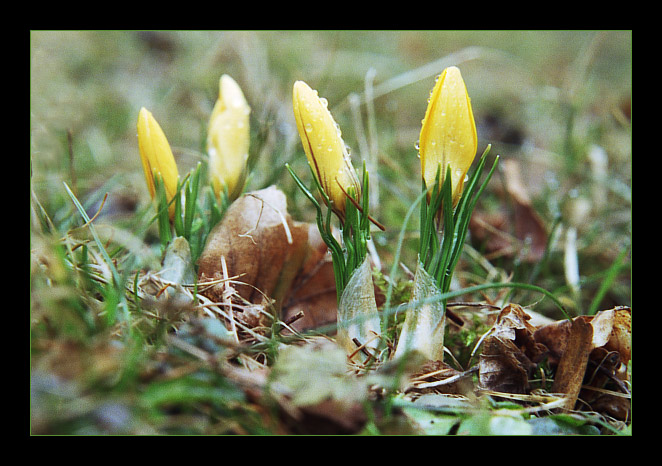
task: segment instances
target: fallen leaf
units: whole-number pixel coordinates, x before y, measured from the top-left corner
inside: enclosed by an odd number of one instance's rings
[[[617,351],[620,355],[621,362],[627,364],[631,358],[631,308],[624,306],[620,306],[613,309],[614,313],[612,329],[610,337],[605,346],[606,349],[610,351]]]
[[[593,348],[593,327],[584,319],[575,318],[572,322],[568,336],[566,346],[557,368],[552,387],[552,392],[564,394],[566,398],[565,409],[572,410],[576,403],[584,378],[590,352]]]
[[[309,406],[316,405],[326,400],[335,400],[350,407],[355,403],[364,401],[367,396],[367,386],[365,380],[351,375],[345,351],[333,341],[323,338],[318,338],[302,345],[289,345],[282,348],[271,373],[271,382],[289,388],[289,395],[294,406]]]
[[[289,326],[297,331],[301,331],[316,328],[336,322],[337,316],[337,297],[333,264],[326,244],[322,239],[316,224],[308,224],[308,244],[307,253],[302,266],[298,272],[290,289],[284,299],[282,320],[286,321],[298,315],[303,315]]]
[[[621,380],[619,370],[621,366],[620,355],[617,351],[610,351],[602,346],[591,351],[585,377],[579,397],[583,405],[590,406],[592,410],[606,414],[622,421],[628,420],[630,409],[630,401],[629,390],[626,384]]]
[[[547,233],[544,223],[533,207],[528,193],[522,181],[519,163],[515,159],[504,160],[503,168],[506,182],[506,188],[514,203],[515,236],[527,245],[528,253],[524,258],[530,262],[535,262],[540,260],[543,256],[546,248],[547,240]]]
[[[314,405],[300,407],[297,412],[295,417],[292,417],[290,412],[284,412],[284,420],[293,434],[320,435],[347,435],[358,434],[365,425],[367,421],[366,413],[360,404],[354,405],[351,409],[347,409],[342,403],[335,400],[326,400]]]
[[[308,247],[308,225],[293,221],[288,214],[285,195],[275,187],[270,187],[262,190],[245,194],[234,202],[227,210],[222,221],[210,232],[204,249],[198,261],[198,279],[200,283],[236,276],[233,286],[242,298],[252,303],[261,303],[265,296],[275,299],[277,309],[303,261]],[[204,294],[212,300],[222,300],[225,289],[224,283],[220,283],[207,289]],[[223,257],[227,266],[228,277],[224,277],[222,266]]]
[[[364,425],[367,419],[362,405],[368,396],[368,379],[357,377],[349,373],[345,351],[334,342],[323,338],[317,338],[301,346],[290,345],[282,348],[270,375],[270,385],[280,387],[280,392],[285,393],[292,406],[283,413],[290,428],[294,433],[330,434],[346,434],[357,433]]]
[[[620,306],[612,309],[601,311],[592,316],[579,316],[572,320],[582,320],[591,325],[593,333],[591,344],[591,349],[603,346],[611,351],[619,351],[622,362],[626,363],[630,360],[631,344],[631,311],[629,307]],[[550,352],[550,364],[556,365],[563,354],[567,345],[572,322],[568,320],[563,320],[539,327],[535,330],[534,339],[548,348]]]
[[[604,413],[612,417],[621,421],[627,421],[630,417],[630,413],[631,403],[629,398],[617,397],[607,394],[600,395],[594,400],[590,402],[591,407],[595,412]]]
[[[534,365],[511,341],[497,338],[490,338],[485,341],[479,362],[479,381],[481,389],[487,389],[498,392],[513,393],[527,393],[529,374]]]
[[[512,207],[512,217],[503,211],[494,213],[475,212],[470,221],[470,227],[472,234],[477,240],[485,243],[486,250],[494,256],[516,256],[525,261],[530,262],[537,262],[543,257],[547,243],[547,234],[545,224],[533,207],[527,190],[522,181],[519,163],[513,159],[503,161],[502,166],[509,200],[506,204]]]
[[[549,351],[549,364],[556,367],[566,347],[571,324],[571,321],[567,320],[562,320],[547,324],[535,330],[534,335],[534,339],[538,342],[545,345]]]
[[[537,361],[546,353],[546,348],[533,339],[535,328],[528,322],[530,318],[519,305],[511,304],[503,308],[485,339],[479,361],[479,382],[482,389],[500,392],[521,394],[527,393],[529,386],[529,376]]]
[[[537,329],[534,335],[536,341],[546,346],[550,352],[549,364],[556,369],[552,390],[566,395],[567,399],[566,409],[572,409],[580,396],[584,404],[590,404],[595,411],[598,406],[621,416],[629,414],[629,398],[627,386],[620,379],[626,378],[626,371],[621,375],[620,367],[630,360],[631,337],[630,326],[632,310],[628,307],[621,306],[612,309],[601,311],[592,316],[578,316],[571,320],[565,320],[546,325]],[[608,382],[618,391],[616,395],[600,395],[595,389],[601,390]],[[580,392],[583,384],[584,390]]]

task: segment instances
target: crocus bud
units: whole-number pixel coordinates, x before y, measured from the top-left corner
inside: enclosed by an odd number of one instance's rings
[[[154,176],[158,175],[162,178],[165,189],[167,201],[170,202],[177,192],[178,176],[178,171],[171,148],[163,131],[151,113],[143,107],[139,113],[137,127],[139,151],[149,192],[153,200],[155,196]],[[173,219],[175,206],[171,204],[169,210],[170,218]]]
[[[214,107],[208,124],[207,147],[209,158],[209,174],[212,187],[218,197],[227,189],[228,196],[232,200],[239,196],[244,187],[246,166],[248,157],[250,128],[249,123],[250,108],[238,84],[230,76],[223,74],[219,81],[219,95]]]
[[[451,170],[451,178],[453,205],[457,204],[462,193],[465,178],[477,151],[477,133],[470,100],[459,69],[453,66],[444,70],[437,80],[429,100],[419,139],[419,152],[423,179],[427,188],[431,189],[434,185],[437,172],[440,168],[440,186],[442,185],[449,165]]]
[[[357,176],[351,164],[351,160],[341,136],[341,132],[328,109],[326,99],[319,98],[317,91],[313,90],[303,81],[296,81],[293,88],[293,106],[296,123],[305,153],[316,177],[331,203],[330,207],[343,221],[347,196],[353,188],[354,198],[359,198],[361,190]]]

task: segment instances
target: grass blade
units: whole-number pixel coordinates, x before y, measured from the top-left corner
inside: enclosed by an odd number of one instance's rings
[[[624,247],[608,270],[605,277],[601,283],[597,293],[595,295],[589,307],[587,314],[590,315],[594,315],[597,311],[600,303],[622,269],[627,266],[628,262],[622,262],[630,248]]]
[[[109,255],[102,243],[96,231],[96,230],[87,213],[76,197],[67,184],[63,182],[66,191],[88,227],[98,247],[112,274],[115,286],[119,287],[121,284],[120,276]]]

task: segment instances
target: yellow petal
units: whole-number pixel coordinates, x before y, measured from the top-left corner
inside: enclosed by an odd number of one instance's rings
[[[155,173],[160,175],[163,180],[167,198],[169,202],[175,195],[177,190],[178,176],[178,171],[171,148],[163,131],[151,113],[143,107],[139,113],[137,126],[139,150],[141,159],[150,196],[154,199],[155,193],[155,189],[153,177]],[[174,214],[174,204],[170,206],[171,218]]]
[[[219,95],[212,112],[208,126],[207,147],[209,158],[209,171],[210,181],[217,197],[226,189],[230,198],[234,199],[241,193],[245,179],[245,170],[248,157],[250,129],[249,122],[250,109],[238,84],[229,75],[222,75],[219,81]]]
[[[476,154],[477,148],[477,133],[470,100],[459,69],[453,66],[445,69],[439,77],[432,92],[423,122],[419,140],[419,151],[423,178],[427,187],[431,188],[434,183],[437,171],[441,167],[441,174],[440,183],[442,183],[446,174],[447,166],[451,166],[451,180],[454,205],[458,202],[463,189],[464,180]]]
[[[328,109],[326,100],[318,97],[318,92],[311,89],[304,81],[296,81],[293,88],[293,108],[298,131],[309,162],[321,186],[331,201],[331,209],[344,219],[346,193],[353,189],[356,197],[360,196],[361,191],[359,182],[353,167],[339,128]]]

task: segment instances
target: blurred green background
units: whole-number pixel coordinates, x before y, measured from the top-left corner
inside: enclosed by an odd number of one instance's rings
[[[206,124],[218,92],[218,78],[226,72],[240,84],[251,107],[251,155],[256,163],[247,189],[257,189],[275,183],[289,194],[290,211],[296,219],[312,220],[313,211],[294,187],[283,165],[288,161],[304,179],[309,175],[291,111],[291,91],[294,81],[303,80],[325,97],[359,168],[362,159],[368,159],[379,201],[373,213],[388,230],[374,235],[384,263],[389,266],[403,218],[420,189],[420,170],[415,146],[434,78],[448,65],[459,65],[471,97],[479,135],[479,154],[491,142],[492,154],[519,161],[525,186],[548,229],[559,214],[568,220],[575,200],[589,199],[589,214],[581,217],[579,251],[585,255],[582,273],[598,273],[609,265],[623,246],[629,244],[631,163],[630,107],[632,68],[632,31],[351,31],[31,31],[31,185],[36,197],[53,218],[63,220],[73,212],[61,182],[66,181],[89,207],[110,191],[106,214],[133,210],[149,203],[137,149],[136,122],[140,106],[148,108],[163,128],[173,148],[181,173],[206,157],[204,147]],[[588,155],[597,146],[606,152],[609,182],[600,181],[605,202],[595,205],[595,179],[591,177]],[[401,259],[410,268],[415,267],[415,233],[418,221],[413,217]],[[498,177],[490,184],[490,191],[500,191]],[[490,209],[489,193],[482,203],[478,209]],[[71,159],[67,134],[71,135]]]

